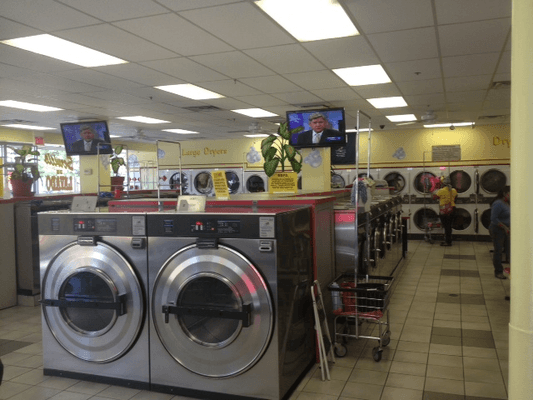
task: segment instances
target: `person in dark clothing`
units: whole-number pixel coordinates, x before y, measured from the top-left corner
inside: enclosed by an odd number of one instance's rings
[[[507,279],[503,273],[502,254],[506,246],[506,242],[509,243],[510,235],[510,186],[506,186],[502,189],[501,189],[493,202],[491,206],[491,222],[489,226],[489,232],[493,241],[494,248],[493,257],[494,274],[497,279]]]
[[[341,138],[341,133],[336,130],[327,128],[329,124],[325,116],[320,113],[314,113],[309,118],[309,122],[310,130],[300,133],[297,138],[297,145],[310,145],[308,146],[327,143],[332,140],[338,142]]]
[[[441,243],[441,246],[452,246],[452,229],[455,212],[455,200],[457,196],[457,190],[451,186],[451,182],[449,176],[443,179],[443,187],[437,191],[434,197],[439,199],[439,216],[445,232],[445,241]]]

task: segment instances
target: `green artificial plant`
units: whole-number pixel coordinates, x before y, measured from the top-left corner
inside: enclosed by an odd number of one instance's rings
[[[303,130],[303,127],[299,127],[291,130],[289,130],[287,121],[280,124],[278,131],[278,136],[274,135],[270,135],[261,142],[261,147],[262,155],[265,161],[263,166],[264,170],[268,177],[270,177],[275,173],[278,166],[280,163],[282,172],[285,172],[285,163],[288,159],[290,163],[293,171],[299,173],[302,167],[302,157],[299,151],[289,144],[289,140],[292,135]]]
[[[11,180],[20,180],[25,182],[33,179],[34,181],[39,179],[40,175],[38,167],[35,163],[39,162],[37,158],[28,159],[28,157],[33,156],[38,156],[40,155],[39,151],[33,150],[31,145],[24,145],[20,149],[9,146],[6,146],[14,151],[17,155],[11,176]],[[12,165],[11,163],[7,163],[0,166],[0,168],[7,164],[8,165]]]
[[[122,152],[123,148],[123,145],[118,145],[113,149],[113,153],[110,159],[110,163],[113,171],[116,177],[118,174],[118,172],[121,166],[125,165],[125,159],[119,156]]]

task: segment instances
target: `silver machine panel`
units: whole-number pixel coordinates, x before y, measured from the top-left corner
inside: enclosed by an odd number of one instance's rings
[[[39,231],[44,374],[96,381],[142,389],[149,389],[147,301],[147,248],[145,215],[51,212],[39,214]]]
[[[202,399],[260,399],[279,400],[285,398],[315,361],[314,335],[310,291],[312,280],[312,258],[310,238],[307,234],[310,228],[310,212],[308,207],[286,211],[235,213],[172,214],[160,213],[148,214],[149,260],[149,295],[151,300],[150,347],[152,390]]]

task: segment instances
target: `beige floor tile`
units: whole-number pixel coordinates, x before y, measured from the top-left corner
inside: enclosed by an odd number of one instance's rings
[[[6,381],[4,381],[0,387],[0,399],[8,399],[19,393],[20,393],[29,389],[33,386],[32,385],[17,383]]]
[[[69,386],[69,391],[75,392],[78,393],[82,393],[96,395],[104,390],[110,386],[108,385],[98,383],[82,381],[70,387]]]
[[[37,386],[32,386],[32,387],[10,398],[10,400],[44,400],[49,399],[54,396],[61,392],[59,390],[39,387]]]
[[[499,371],[484,370],[478,369],[465,369],[464,373],[465,377],[465,381],[470,382],[480,382],[496,384],[499,383],[503,383],[503,378],[501,370]]]
[[[422,398],[423,392],[422,390],[417,390],[401,388],[389,387],[385,387],[382,395],[381,400],[399,400],[397,399],[406,400],[419,400]]]
[[[333,380],[329,381],[323,381],[311,379],[302,390],[302,393],[305,392],[317,393],[336,396],[339,396],[345,386],[346,382]]]
[[[462,356],[462,347],[460,346],[456,346],[440,344],[436,344],[432,343],[431,345],[430,343],[430,348],[429,353],[432,354],[439,354],[455,356]]]
[[[398,351],[403,351],[419,353],[426,353],[426,355],[429,351],[429,343],[416,342],[404,341],[400,340],[397,344],[396,349]]]
[[[499,358],[498,357],[496,349],[487,348],[471,347],[463,346],[463,356],[473,358],[492,358],[494,359]]]
[[[370,400],[380,400],[383,389],[383,385],[378,385],[366,383],[359,383],[348,382],[344,388],[341,394],[342,397],[354,398]]]
[[[348,379],[348,381],[353,382],[371,383],[379,385],[384,385],[387,379],[388,373],[386,372],[373,371],[362,369],[355,368]]]
[[[435,365],[427,365],[426,377],[437,378],[455,380],[464,380],[463,369],[461,368],[447,366]]]
[[[330,365],[329,370],[331,379],[334,380],[342,380],[344,381],[349,380],[348,379],[351,374],[353,369],[351,368],[342,367],[335,365]],[[320,369],[317,369],[314,374],[313,377],[315,379],[321,379],[322,374]]]
[[[433,353],[429,355],[428,361],[428,365],[436,365],[441,366],[458,368],[463,369],[463,361],[462,357],[458,356],[438,354]]]
[[[425,364],[405,362],[393,361],[390,369],[390,373],[398,373],[410,375],[420,376],[424,377],[425,375],[427,366]]]
[[[415,353],[411,352],[401,351],[397,350],[394,356],[394,361],[407,362],[412,363],[416,363],[427,364],[428,354],[424,353]]]
[[[444,393],[463,395],[465,394],[464,386],[464,382],[461,380],[455,380],[443,379],[439,378],[427,377],[424,390],[426,391]]]
[[[49,399],[52,400],[87,400],[92,397],[88,394],[70,392],[66,391],[63,391],[54,396]]]
[[[471,358],[473,357],[463,357],[463,363],[465,370],[470,369],[479,369],[484,370],[499,371],[500,369],[499,363],[497,359]]]
[[[504,384],[495,384],[472,382],[465,382],[465,394],[468,396],[473,396],[490,398],[499,399],[507,399],[507,393]]]
[[[299,392],[295,398],[294,396],[294,400],[337,400],[339,396],[333,395],[328,395],[315,393]],[[292,397],[288,400],[293,400]]]
[[[111,386],[98,393],[99,396],[120,400],[127,400],[134,396],[140,392],[140,390],[122,387]]]
[[[418,390],[424,390],[425,378],[421,376],[409,375],[402,374],[396,373],[389,373],[389,375],[385,385],[387,387],[391,387],[411,389]]]

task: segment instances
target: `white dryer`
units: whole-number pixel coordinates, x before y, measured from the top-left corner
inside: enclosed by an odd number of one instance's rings
[[[340,170],[336,170],[331,172],[331,188],[334,189],[339,189],[344,188],[349,184],[349,180],[346,179],[346,173],[343,172],[345,171]]]
[[[452,227],[452,235],[475,235],[478,229],[478,213],[476,204],[461,203],[457,203]]]
[[[490,237],[489,229],[491,218],[491,208],[489,203],[477,203],[478,226],[478,233],[477,231],[478,236],[482,236],[486,239]]]
[[[436,191],[436,187],[433,180],[440,178],[444,173],[440,168],[436,167],[428,167],[424,168],[420,167],[418,168],[413,168],[410,172],[411,183],[410,190],[410,196],[421,197],[428,196],[431,198],[432,194]]]
[[[243,186],[244,193],[255,193],[268,192],[268,177],[265,172],[261,170],[255,171],[244,171],[242,176]]]
[[[396,196],[401,196],[404,204],[408,204],[408,201],[403,201],[405,195],[409,195],[411,182],[410,181],[410,171],[406,169],[384,169],[381,171],[382,179],[388,182],[389,188],[392,188],[391,195]]]
[[[215,194],[212,176],[211,173],[214,170],[210,169],[191,169],[190,188],[191,194],[196,195],[214,196]]]
[[[510,185],[510,165],[486,165],[486,166],[477,166],[478,179],[476,183],[476,192],[478,196],[493,197],[497,195],[498,191],[507,185]]]
[[[78,213],[51,212],[38,214],[40,257],[43,351],[43,375],[59,376],[142,389],[149,389],[149,335],[147,290],[148,286],[146,215],[127,213]]]
[[[425,234],[428,223],[439,224],[439,208],[438,204],[411,204],[410,209],[411,214],[410,225],[410,234]],[[434,226],[433,224],[432,229],[432,233],[443,233],[443,229]]]
[[[182,194],[186,195],[191,194],[190,186],[191,184],[190,171],[186,170],[181,170],[181,176],[179,170],[167,170],[161,171],[160,169],[160,190],[166,190],[179,191],[181,186]]]
[[[229,195],[233,194],[244,193],[244,185],[242,179],[243,174],[241,169],[226,169],[225,172],[228,187]]]
[[[472,203],[475,202],[476,188],[475,181],[476,171],[474,167],[470,166],[463,166],[459,167],[454,167],[451,169],[450,176],[452,187],[456,189],[460,198],[466,198],[470,199]]]

